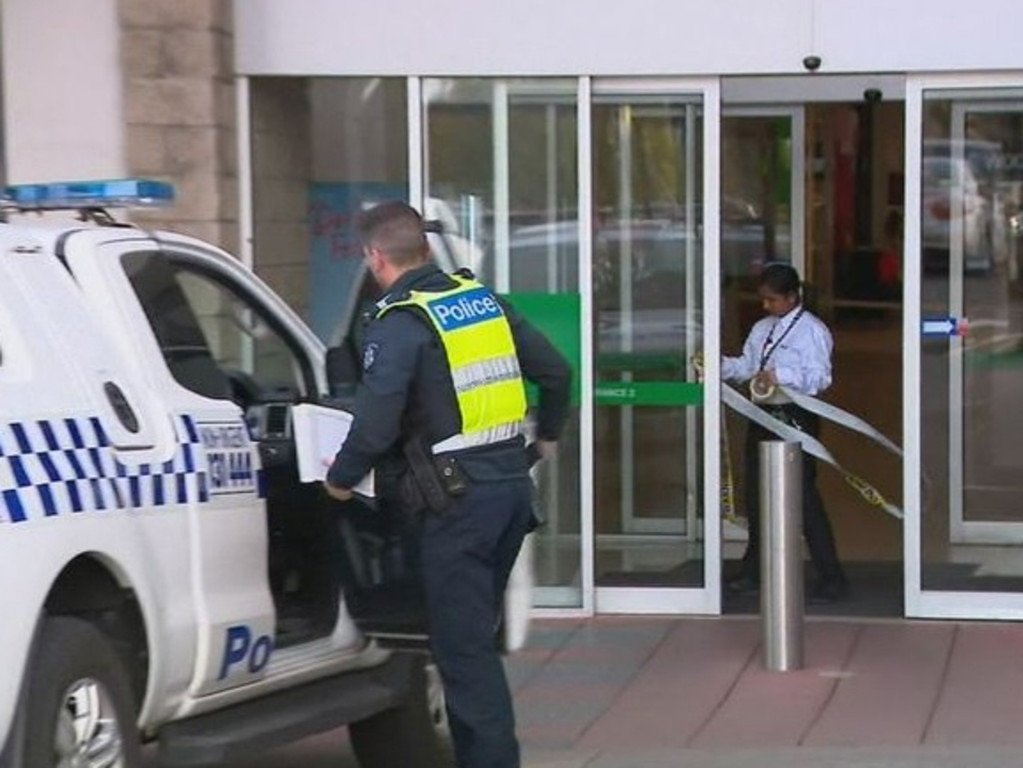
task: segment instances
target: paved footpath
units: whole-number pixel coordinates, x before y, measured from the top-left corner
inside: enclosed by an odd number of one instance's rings
[[[510,660],[520,731],[531,766],[551,768],[627,768],[681,766],[708,768],[831,766],[893,767],[940,766],[1023,766],[1023,623],[807,620],[803,669],[791,672],[767,672],[761,664],[761,625],[757,618],[606,618],[537,622],[528,648]]]
[[[806,622],[804,669],[784,673],[764,671],[760,658],[760,622],[754,618],[707,618],[603,617],[585,620],[535,621],[529,647],[508,659],[526,768],[1012,768],[1023,765],[1023,623],[892,621],[811,619]],[[232,768],[356,768],[343,728],[246,761],[232,763]]]

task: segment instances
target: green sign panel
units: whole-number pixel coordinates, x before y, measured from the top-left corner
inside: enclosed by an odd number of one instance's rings
[[[684,371],[688,364],[685,356],[680,352],[610,352],[598,354],[596,363],[598,371],[606,373],[616,371],[639,372],[665,372]]]
[[[581,387],[581,299],[578,293],[514,293],[504,296],[530,323],[543,332],[569,361],[573,371],[573,405],[579,406]],[[596,383],[594,394],[596,404],[606,406],[653,406],[680,407],[703,405],[703,388],[702,384],[673,381],[650,381],[638,382],[613,380]],[[613,353],[600,355],[596,366],[606,375],[615,371],[644,372],[663,371],[667,375],[684,368],[687,362],[681,353],[669,352],[665,353]],[[536,405],[536,387],[528,386],[529,403]]]
[[[676,382],[638,382],[613,381],[609,382],[598,382],[595,387],[594,398],[597,405],[614,406],[667,406],[672,407],[701,405],[703,401],[703,385],[698,383]]]
[[[581,296],[577,293],[512,293],[504,296],[532,325],[545,334],[570,363],[573,373],[573,385],[572,404],[578,406],[580,401],[581,363]],[[530,404],[536,404],[536,387],[529,385],[528,396]]]

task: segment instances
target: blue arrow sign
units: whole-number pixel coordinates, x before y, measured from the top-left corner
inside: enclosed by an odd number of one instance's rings
[[[960,321],[954,317],[945,317],[943,318],[930,318],[922,320],[922,335],[927,336],[938,336],[945,337],[960,335]]]

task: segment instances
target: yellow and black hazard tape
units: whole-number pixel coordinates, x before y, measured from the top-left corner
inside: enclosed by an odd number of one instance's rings
[[[774,417],[741,395],[728,385],[722,387],[722,402],[746,418],[787,441],[798,442],[804,452],[834,467],[843,477],[868,503],[885,511],[898,519],[905,517],[902,510],[890,502],[870,483],[842,467],[823,444],[812,436]],[[861,419],[838,408],[811,397],[799,394],[779,386],[779,391],[800,407],[840,425],[861,433],[901,456],[902,450],[886,437]]]
[[[878,507],[900,520],[904,517],[903,511],[891,503],[870,483],[842,467],[820,441],[773,416],[742,396],[727,384],[722,389],[722,403],[771,432],[790,441],[799,443],[803,451],[835,468],[850,486],[858,492],[870,505]],[[772,386],[765,390],[758,389],[753,380],[750,385],[751,398],[759,402],[780,393],[801,408],[863,435],[901,457],[903,453],[901,448],[866,421],[844,410],[807,395],[779,386]],[[735,506],[734,480],[725,420],[723,412],[720,428],[722,434],[723,478],[721,493],[723,520],[738,524],[739,519]],[[703,378],[703,355],[697,354],[691,359],[699,381]]]

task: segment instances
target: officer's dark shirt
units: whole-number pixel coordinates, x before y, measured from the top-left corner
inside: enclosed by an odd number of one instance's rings
[[[350,433],[327,474],[329,484],[349,489],[379,464],[400,462],[402,443],[413,435],[420,435],[427,447],[462,431],[461,418],[445,351],[438,335],[419,308],[394,308],[371,322],[366,332],[363,356],[363,370],[354,405],[355,419]],[[539,408],[537,416],[537,437],[542,440],[557,440],[567,417],[570,400],[571,368],[550,342],[505,302],[501,302],[512,330],[522,375],[539,387]],[[520,438],[502,445],[470,449],[460,454],[486,476],[512,475],[527,471]],[[383,302],[401,301],[412,290],[440,292],[454,288],[456,283],[432,263],[405,273],[384,297]]]

